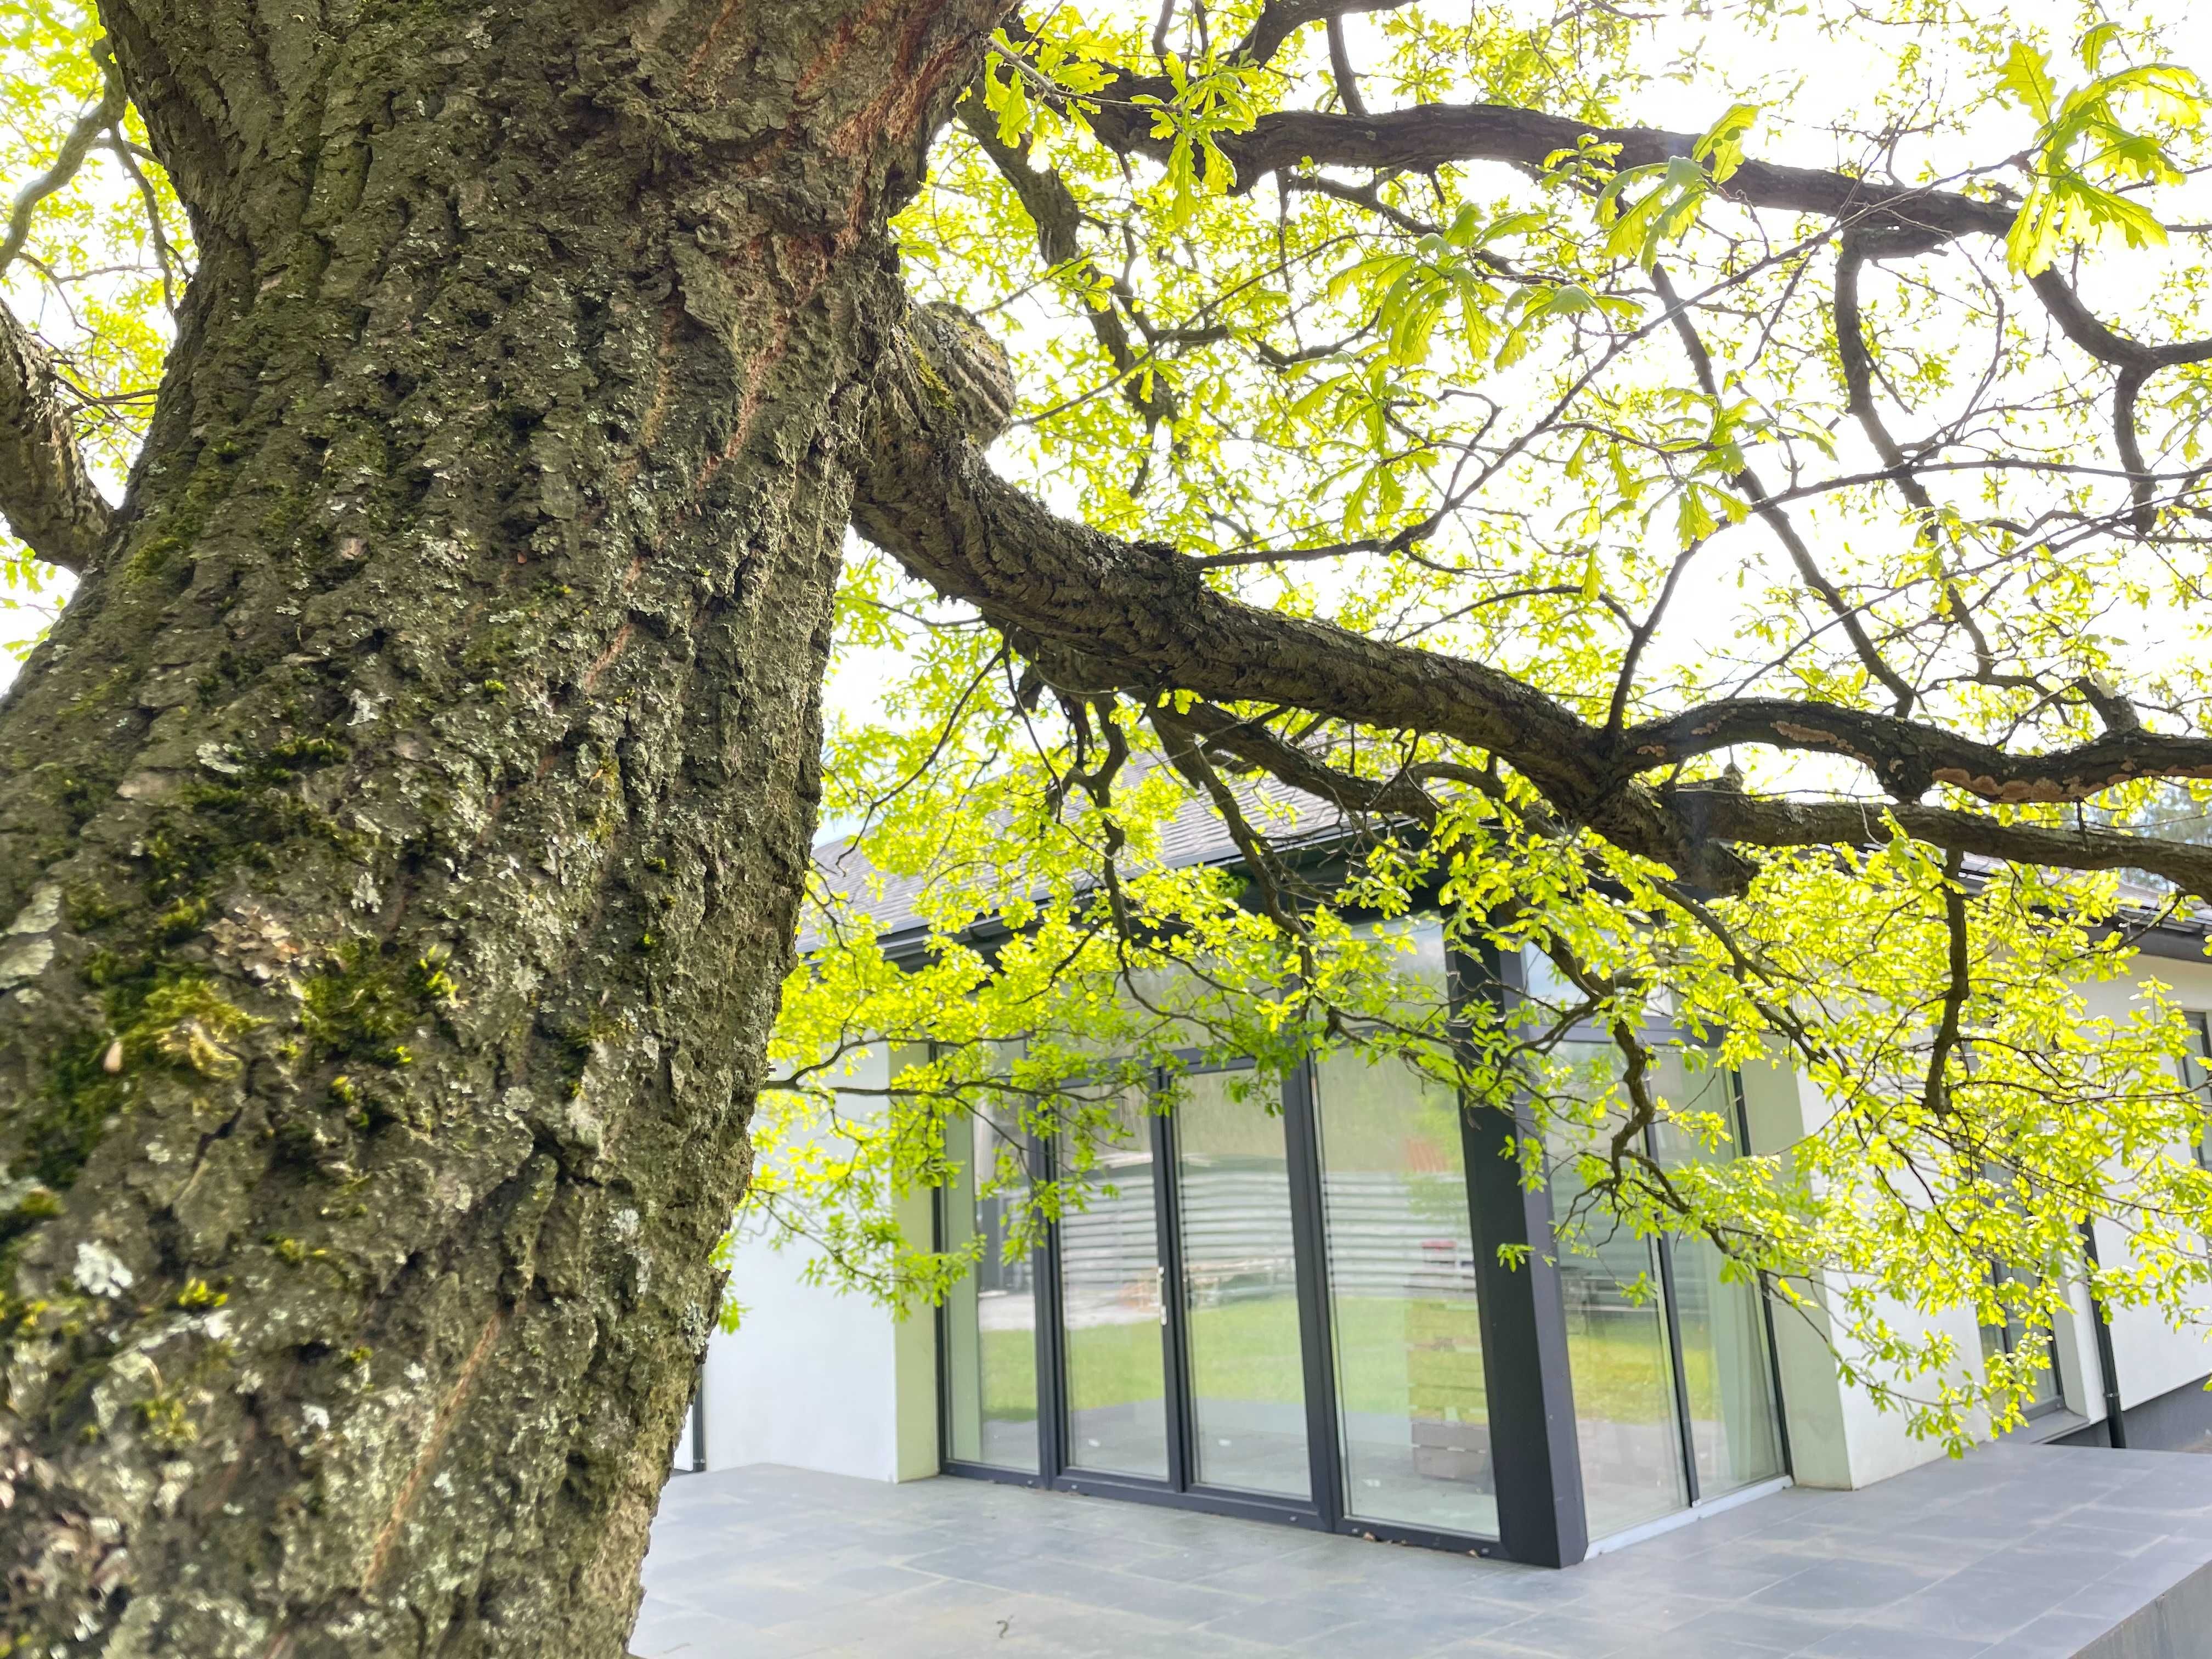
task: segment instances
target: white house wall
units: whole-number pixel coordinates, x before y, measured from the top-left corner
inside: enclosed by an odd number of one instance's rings
[[[707,1462],[711,1470],[769,1462],[868,1479],[894,1480],[936,1473],[933,1338],[927,1311],[902,1322],[867,1295],[803,1281],[810,1249],[801,1241],[779,1249],[758,1237],[741,1238],[734,1252],[727,1294],[744,1308],[741,1327],[734,1335],[717,1332],[709,1341],[704,1374]],[[880,1089],[889,1082],[886,1060],[878,1054],[861,1060],[852,1081],[856,1088]],[[875,1098],[855,1096],[847,1109],[862,1115],[878,1108]],[[689,1468],[689,1429],[677,1466]]]
[[[1793,1476],[1801,1485],[1850,1489],[1888,1478],[1941,1455],[1941,1449],[1910,1435],[1902,1410],[1880,1408],[1863,1390],[1843,1385],[1827,1339],[1829,1329],[1823,1309],[1841,1301],[1841,1281],[1828,1279],[1820,1286],[1820,1305],[1804,1311],[1779,1306],[1774,1311],[1777,1361]],[[1745,1110],[1752,1151],[1763,1154],[1778,1153],[1818,1127],[1832,1114],[1833,1105],[1810,1079],[1788,1067],[1769,1065],[1746,1068],[1743,1076]],[[1978,1354],[1978,1331],[1969,1310],[1929,1318],[1894,1300],[1886,1300],[1881,1315],[1908,1338],[1945,1331],[1967,1360]]]
[[[2131,1407],[2203,1379],[2212,1368],[2212,1351],[2203,1327],[2177,1328],[2155,1310],[2114,1310],[2112,1335],[2124,1407]],[[2212,1011],[2212,963],[2143,957],[2138,959],[2136,979],[2153,978],[2167,986],[2172,1000],[2192,1011]],[[2136,994],[2131,981],[2091,988],[2087,994],[2093,1013],[2122,1018]],[[2106,1222],[2097,1227],[2098,1252],[2106,1265],[2125,1266],[2131,1255],[2124,1231]],[[2101,1419],[2104,1411],[2100,1397],[2089,1414]]]
[[[1795,1478],[1806,1486],[1856,1487],[1885,1479],[1944,1455],[1942,1446],[1911,1435],[1904,1410],[1882,1410],[1862,1390],[1841,1385],[1819,1319],[1776,1310],[1777,1357]],[[2203,1380],[2212,1366],[2212,1351],[2200,1329],[2177,1330],[2155,1311],[2122,1310],[2113,1317],[2113,1344],[2124,1405],[2130,1407]],[[1753,1151],[1772,1153],[1825,1121],[1833,1106],[1808,1079],[1771,1066],[1746,1071],[1745,1099]],[[2105,1381],[2087,1289],[2076,1287],[2074,1317],[2054,1333],[2054,1364],[2069,1416],[2064,1424],[2038,1422],[2028,1432],[2103,1419]],[[1979,1334],[1971,1312],[1963,1309],[1930,1318],[1892,1301],[1883,1312],[1906,1335],[1946,1331],[1968,1364],[1979,1352]],[[2143,958],[2141,971],[2169,985],[2186,1006],[2212,1009],[2212,965]],[[2118,1017],[2137,995],[2131,980],[2087,989],[2091,1012]],[[2126,1247],[2116,1229],[2100,1228],[2099,1246],[2106,1261],[2125,1261]]]

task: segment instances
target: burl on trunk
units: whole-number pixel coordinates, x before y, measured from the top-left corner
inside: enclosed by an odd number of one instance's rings
[[[815,807],[819,673],[873,364],[903,307],[884,234],[991,26],[990,0],[258,6],[246,0],[110,0],[103,10],[129,85],[192,213],[203,262],[131,493],[79,596],[0,709],[0,1352],[1,1651],[46,1655],[615,1655],[624,1644],[647,1526],[719,1289],[707,1261],[746,1176],[745,1123],[791,935]]]

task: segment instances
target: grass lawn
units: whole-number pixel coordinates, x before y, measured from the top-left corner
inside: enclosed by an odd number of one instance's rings
[[[1341,1403],[1351,1413],[1479,1420],[1484,1416],[1480,1339],[1474,1307],[1461,1301],[1365,1297],[1340,1299],[1334,1306]],[[1303,1398],[1295,1304],[1286,1297],[1202,1308],[1195,1312],[1199,1386],[1211,1397],[1292,1404]],[[1621,1316],[1600,1318],[1569,1338],[1579,1413],[1631,1423],[1663,1421],[1671,1410],[1670,1382],[1644,1318]],[[1079,1410],[1160,1397],[1163,1334],[1157,1322],[1145,1321],[1082,1328],[1068,1333],[1073,1406]],[[1034,1344],[1027,1331],[994,1331],[983,1334],[986,1413],[998,1420],[1027,1420],[1036,1415]],[[1714,1364],[1709,1349],[1693,1341],[1685,1356],[1692,1400],[1711,1399]]]

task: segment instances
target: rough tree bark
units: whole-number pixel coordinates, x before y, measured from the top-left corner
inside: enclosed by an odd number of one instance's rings
[[[993,21],[991,0],[690,0],[261,6],[241,0],[106,0],[123,74],[193,216],[202,261],[145,453],[85,586],[0,710],[0,1652],[63,1655],[614,1655],[635,1615],[636,1565],[718,1290],[706,1261],[745,1178],[744,1132],[813,823],[819,671],[872,367],[902,307],[884,232]]]

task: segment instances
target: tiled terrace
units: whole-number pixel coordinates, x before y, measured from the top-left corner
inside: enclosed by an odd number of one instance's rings
[[[1786,1491],[1557,1573],[1176,1510],[945,1478],[896,1486],[766,1466],[673,1480],[665,1494],[646,1569],[647,1601],[631,1646],[639,1658],[1007,1659],[1031,1656],[1161,1659],[1332,1654],[1362,1659],[1768,1659],[1790,1654],[1847,1659],[2204,1659],[2212,1654],[2212,1462],[2177,1455],[2000,1445],[1853,1493]]]

